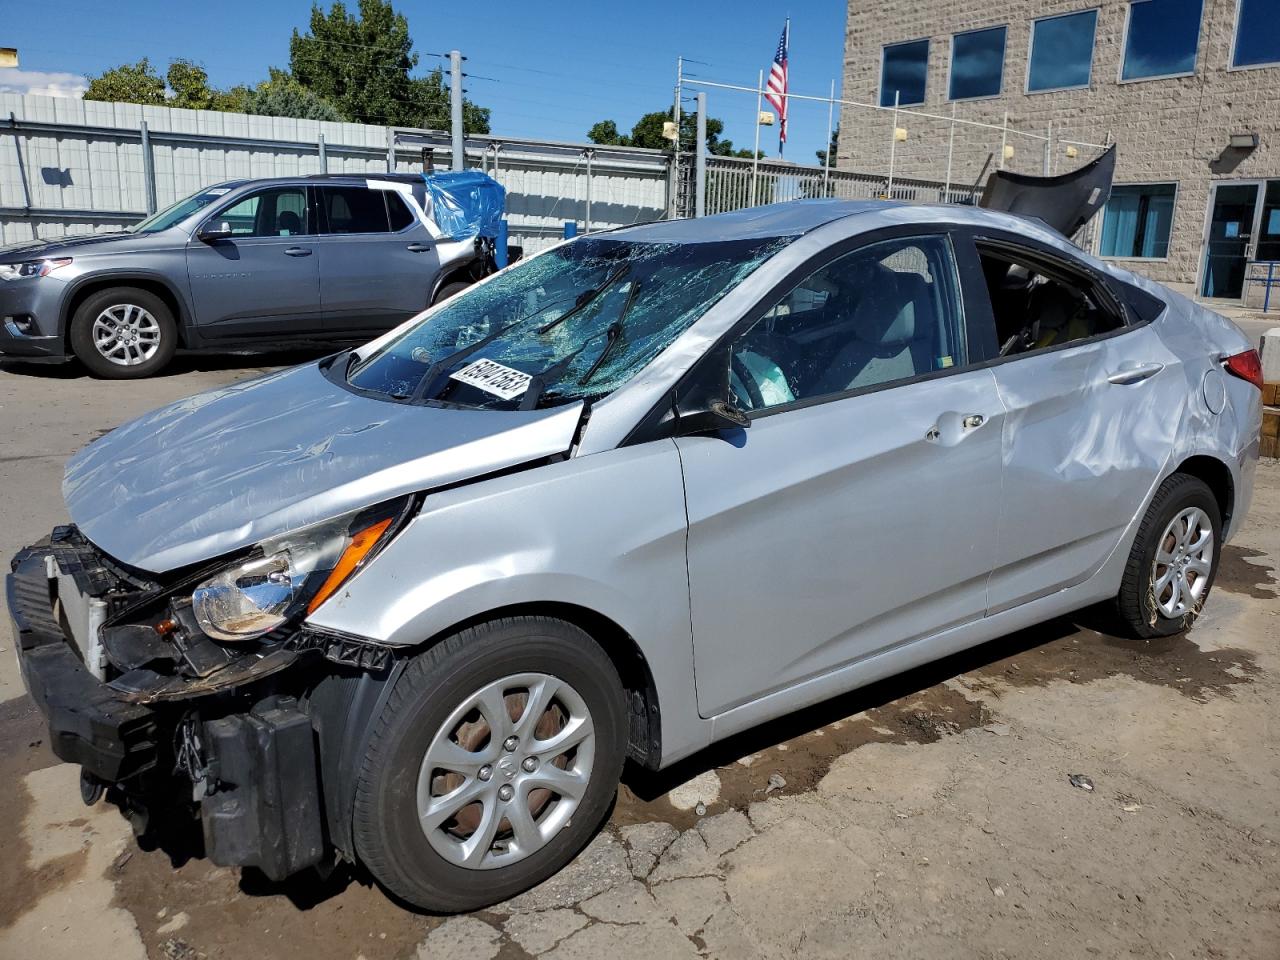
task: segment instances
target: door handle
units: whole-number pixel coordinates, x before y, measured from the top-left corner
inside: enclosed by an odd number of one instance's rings
[[[432,248],[431,244],[418,242],[408,243],[406,249],[410,252],[418,253],[430,251]]]
[[[1143,364],[1132,364],[1123,366],[1106,377],[1110,383],[1120,385],[1128,385],[1142,382],[1160,372],[1164,365],[1160,363],[1147,363]]]
[[[937,422],[928,429],[925,435],[926,441],[935,443],[941,442],[948,446],[958,443],[967,436],[968,432],[978,428],[986,422],[985,416],[977,413],[963,415],[953,412],[949,412],[942,415]]]
[[[298,247],[292,247],[285,249],[284,253],[289,256],[294,257],[303,257],[312,255],[312,250],[308,248]]]
[[[985,417],[980,414],[970,414],[963,419],[962,424],[965,429],[974,429],[982,425],[985,421]]]

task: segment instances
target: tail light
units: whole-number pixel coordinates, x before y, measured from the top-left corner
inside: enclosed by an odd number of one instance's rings
[[[1252,349],[1227,357],[1224,361],[1224,365],[1228,372],[1252,384],[1259,389],[1263,389],[1263,376],[1261,360],[1257,351]]]

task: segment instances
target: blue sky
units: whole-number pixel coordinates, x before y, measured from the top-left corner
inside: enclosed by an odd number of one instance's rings
[[[767,71],[786,15],[791,14],[791,90],[796,93],[825,95],[833,78],[839,95],[846,5],[842,0],[792,0],[790,7],[715,0],[641,0],[635,3],[554,2],[511,4],[400,2],[395,7],[407,16],[423,69],[440,62],[427,55],[458,48],[467,55],[468,96],[493,109],[492,130],[503,135],[582,141],[593,122],[611,117],[626,131],[640,114],[671,103],[677,55],[705,62],[688,64],[687,71],[707,79],[754,85],[759,69]],[[269,65],[287,66],[290,29],[306,27],[311,4],[289,0],[222,0],[208,5],[157,0],[58,0],[56,19],[40,15],[7,18],[0,32],[0,45],[19,47],[21,71],[0,71],[0,88],[74,91],[80,77],[146,56],[163,68],[173,56],[201,62],[217,86],[256,82],[266,76]],[[793,101],[786,158],[811,163],[826,139],[826,105]],[[755,95],[708,89],[709,112],[722,118],[735,146],[752,146]],[[761,129],[761,146],[773,156],[777,150],[776,127]]]

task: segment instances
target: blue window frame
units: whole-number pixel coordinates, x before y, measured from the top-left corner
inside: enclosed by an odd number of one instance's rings
[[[1100,255],[1106,257],[1141,259],[1166,259],[1168,254],[1176,194],[1176,184],[1170,183],[1137,185],[1114,185],[1103,215]]]
[[[1129,80],[1190,74],[1195,71],[1204,0],[1139,0],[1130,4],[1121,80]]]
[[[1280,19],[1273,0],[1238,0],[1237,20],[1232,63],[1233,67],[1245,67],[1280,64]]]
[[[997,96],[1001,93],[1007,32],[1007,26],[1000,26],[953,35],[948,98],[958,100]]]
[[[928,63],[929,39],[922,39],[884,46],[882,53],[882,65],[879,102],[881,106],[893,106],[896,92],[899,98],[899,105],[916,105],[925,103]]]
[[[1033,23],[1027,86],[1028,92],[1034,92],[1084,87],[1089,86],[1098,10],[1093,9],[1039,20]]]

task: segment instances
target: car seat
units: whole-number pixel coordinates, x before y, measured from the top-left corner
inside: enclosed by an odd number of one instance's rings
[[[1033,326],[1032,341],[1036,349],[1086,338],[1092,334],[1088,319],[1088,312],[1083,298],[1059,283],[1051,281],[1040,284],[1030,296],[1028,313]]]
[[[293,236],[301,233],[302,229],[301,219],[297,213],[287,210],[280,213],[277,218],[277,235],[282,236]]]
[[[937,319],[927,283],[918,275],[901,273],[879,265],[854,307],[850,339],[837,354],[822,377],[817,393],[833,393],[909,377],[931,370]]]

